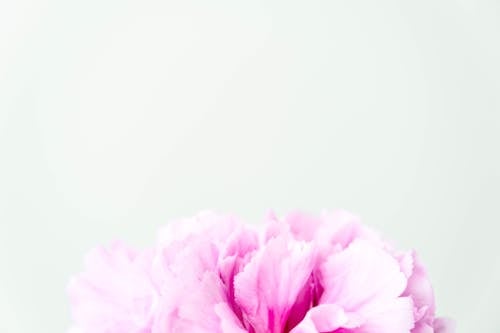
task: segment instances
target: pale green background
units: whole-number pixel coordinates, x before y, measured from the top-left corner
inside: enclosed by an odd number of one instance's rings
[[[500,333],[499,251],[500,165],[500,2],[493,0],[427,1],[204,1],[0,0],[0,333],[64,332],[69,324],[69,312],[64,289],[70,275],[80,270],[83,253],[92,246],[120,237],[136,245],[152,244],[156,229],[171,218],[193,214],[200,209],[211,208],[238,214],[255,222],[271,207],[281,213],[296,207],[318,213],[322,208],[345,208],[360,214],[368,224],[380,229],[403,248],[417,248],[426,263],[435,286],[439,313],[457,318],[460,332]]]

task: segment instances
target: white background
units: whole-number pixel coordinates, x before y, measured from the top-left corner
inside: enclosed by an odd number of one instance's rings
[[[403,248],[415,248],[421,253],[435,286],[439,313],[456,318],[460,332],[500,333],[499,209],[500,205],[500,4],[497,0],[353,1],[246,1],[0,0],[0,333],[64,332],[70,323],[65,288],[70,275],[82,269],[82,256],[91,246],[120,238],[140,247],[153,242],[156,228],[174,217],[186,216],[208,208],[235,213],[254,223],[271,207],[281,214],[295,207],[318,213],[322,208],[344,208],[360,214],[366,223],[381,230]]]

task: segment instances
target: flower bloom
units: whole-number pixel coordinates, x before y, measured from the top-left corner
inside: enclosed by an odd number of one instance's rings
[[[222,216],[211,213],[202,213],[192,218],[173,222],[160,231],[156,245],[152,248],[140,251],[133,249],[119,242],[92,250],[85,259],[85,271],[72,279],[68,288],[75,325],[72,332],[89,333],[314,333],[450,333],[454,331],[452,321],[435,317],[434,295],[424,267],[415,252],[400,252],[391,247],[376,233],[361,224],[356,216],[343,211],[337,211],[315,216],[294,212],[281,219],[272,214],[266,217],[266,223],[259,227],[246,226],[233,216]]]

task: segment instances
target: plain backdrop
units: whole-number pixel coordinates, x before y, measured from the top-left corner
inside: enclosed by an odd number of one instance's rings
[[[319,213],[322,209],[343,208],[359,214],[367,224],[379,229],[403,249],[416,248],[426,263],[435,288],[439,314],[456,318],[459,332],[500,333],[500,212],[500,2],[493,0],[353,1],[179,1],[157,0],[134,1],[112,0],[0,0],[0,333],[65,332],[71,320],[65,290],[69,277],[82,269],[82,257],[89,248],[119,238],[139,247],[153,243],[156,229],[173,218],[192,215],[203,209],[234,213],[255,224],[272,207],[279,215],[296,208]]]

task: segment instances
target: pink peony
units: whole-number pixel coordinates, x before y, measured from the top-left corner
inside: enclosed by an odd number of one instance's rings
[[[324,213],[319,217],[298,213],[291,214],[282,219],[270,214],[261,228],[244,225],[234,217],[205,213],[167,225],[160,233],[155,247],[140,252],[119,243],[93,250],[85,260],[86,271],[71,280],[69,291],[75,325],[72,332],[87,333],[267,333],[308,333],[319,332],[352,333],[449,333],[454,331],[452,321],[436,318],[433,292],[424,267],[414,252],[399,252],[387,244],[373,231],[360,224],[358,218],[346,212]]]

